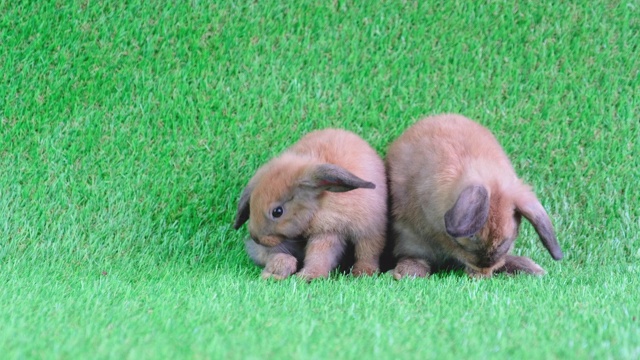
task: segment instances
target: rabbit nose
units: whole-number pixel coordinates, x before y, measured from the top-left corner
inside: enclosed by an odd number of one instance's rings
[[[253,241],[257,244],[261,244],[260,243],[257,236],[251,233],[250,236]]]
[[[480,268],[489,268],[493,266],[496,262],[496,257],[491,254],[484,254],[484,256],[480,256],[477,261],[475,265]]]

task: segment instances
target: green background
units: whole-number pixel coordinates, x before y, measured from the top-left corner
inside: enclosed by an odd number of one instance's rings
[[[640,258],[639,221],[640,3],[636,1],[553,2],[549,1],[380,1],[268,1],[0,1],[0,349],[6,358],[212,358],[216,359],[313,358],[630,358],[640,358]],[[531,184],[552,218],[566,259],[555,263],[539,242],[530,224],[524,223],[514,253],[531,257],[549,272],[545,277],[501,276],[477,282],[458,272],[398,282],[388,274],[358,279],[335,273],[330,279],[309,284],[300,281],[264,282],[243,250],[246,227],[237,232],[231,228],[239,193],[257,168],[311,130],[335,126],[356,132],[384,155],[388,144],[420,116],[448,112],[462,113],[491,129],[509,154],[520,177]]]

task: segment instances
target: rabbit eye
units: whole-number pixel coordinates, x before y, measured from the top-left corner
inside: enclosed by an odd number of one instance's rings
[[[282,216],[284,211],[283,212],[283,208],[280,206],[277,207],[273,209],[271,214],[274,218],[278,218]]]

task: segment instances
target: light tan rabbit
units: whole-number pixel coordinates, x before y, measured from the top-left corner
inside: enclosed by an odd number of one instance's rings
[[[373,274],[378,270],[380,256],[385,244],[387,219],[387,187],[384,163],[377,153],[363,139],[348,131],[332,129],[311,132],[281,155],[261,167],[249,182],[241,196],[234,225],[236,230],[249,219],[249,231],[254,242],[246,241],[248,254],[257,264],[265,267],[262,273],[263,278],[283,279],[300,269],[297,275],[307,280],[328,276],[338,263],[349,240],[354,244],[356,260],[352,270],[353,275]]]
[[[510,255],[523,216],[532,223],[543,244],[556,261],[563,257],[548,215],[530,188],[517,177],[508,158],[495,138],[486,128],[460,115],[438,115],[421,120],[408,129],[390,147],[387,157],[393,224],[396,237],[394,252],[399,261],[392,275],[397,279],[407,276],[426,276],[440,268],[463,267],[469,276],[488,277],[495,272],[544,274],[544,270],[529,258]]]

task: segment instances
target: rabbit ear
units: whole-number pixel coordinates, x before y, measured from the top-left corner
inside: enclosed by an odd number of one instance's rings
[[[236,230],[240,228],[250,217],[250,198],[254,188],[255,188],[255,182],[251,181],[245,188],[242,193],[239,201],[236,215],[233,227]]]
[[[515,200],[516,210],[521,214],[532,224],[545,248],[549,251],[553,259],[558,260],[563,259],[563,254],[558,242],[552,225],[549,217],[545,210],[536,197],[531,191],[528,190],[524,192]]]
[[[360,188],[374,189],[375,185],[356,176],[347,170],[339,166],[331,164],[322,164],[312,168],[304,177],[300,182],[300,185],[323,191],[340,192],[344,192]]]
[[[472,235],[479,231],[487,221],[489,209],[489,197],[488,192],[484,186],[478,185],[472,185],[465,188],[460,194],[453,207],[446,212],[444,217],[446,230],[449,235],[453,237],[467,237]]]

